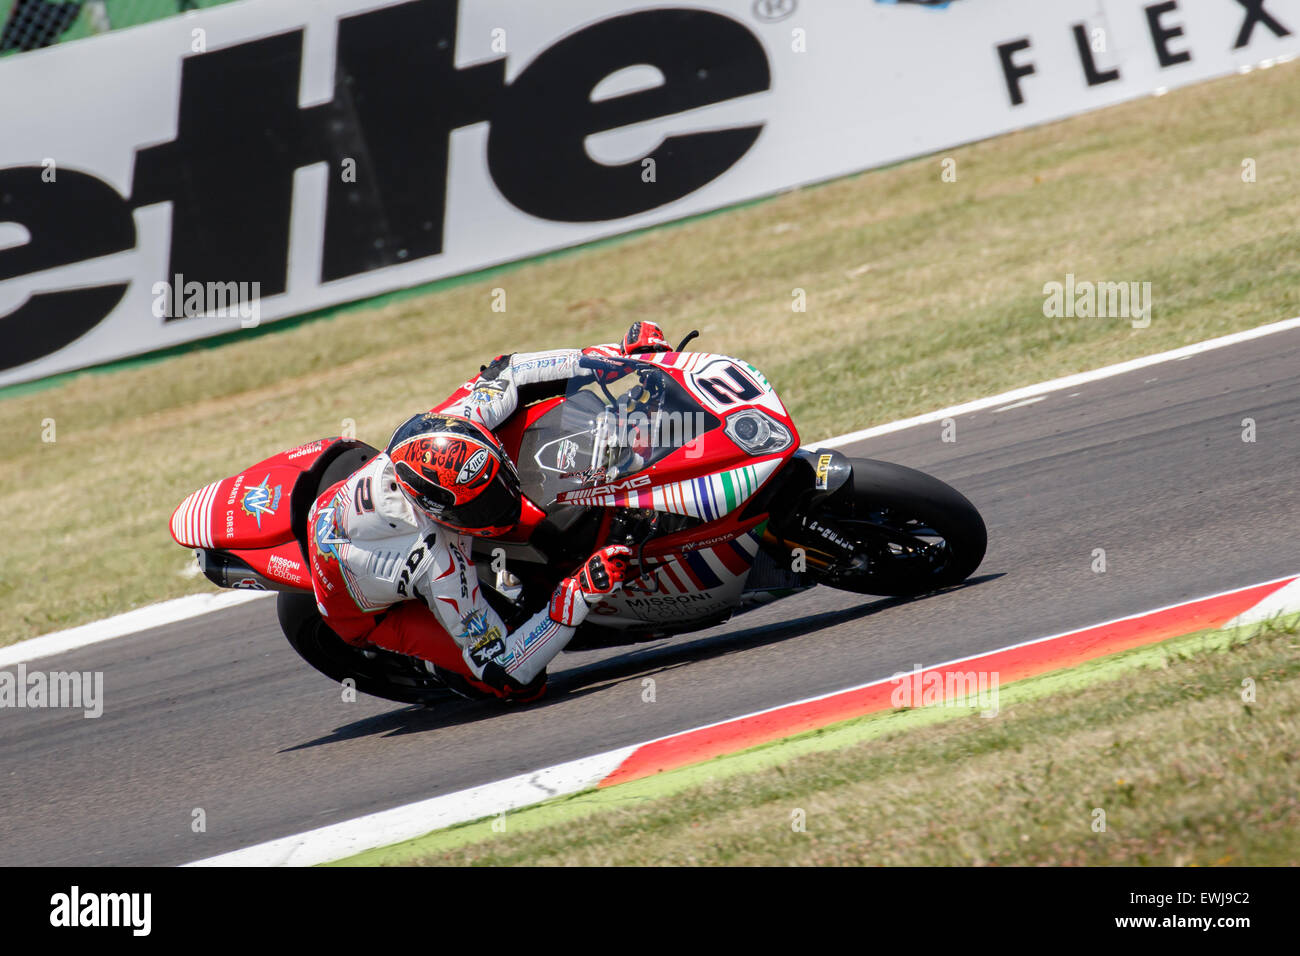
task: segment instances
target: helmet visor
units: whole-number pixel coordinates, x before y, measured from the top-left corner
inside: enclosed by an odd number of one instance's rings
[[[518,522],[522,507],[518,480],[513,469],[507,466],[498,468],[490,483],[473,499],[460,505],[446,509],[439,521],[466,533],[489,535],[503,533]]]

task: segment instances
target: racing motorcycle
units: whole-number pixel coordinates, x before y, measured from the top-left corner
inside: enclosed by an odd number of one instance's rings
[[[986,552],[986,528],[976,508],[951,486],[922,472],[882,461],[847,457],[834,449],[801,448],[795,424],[768,380],[752,364],[720,354],[685,351],[693,332],[672,352],[625,357],[586,356],[581,376],[521,393],[518,410],[496,433],[517,467],[523,499],[520,521],[503,537],[476,539],[474,557],[487,598],[511,628],[544,605],[557,583],[600,546],[617,543],[633,548],[633,567],[624,588],[598,603],[569,644],[569,650],[624,645],[712,627],[736,613],[819,585],[876,596],[913,596],[958,584],[974,572]],[[188,495],[171,517],[172,537],[194,551],[203,574],[219,587],[278,591],[279,624],[291,645],[308,663],[338,682],[350,678],[362,692],[406,703],[433,704],[450,693],[422,661],[376,648],[356,648],[328,629],[316,609],[307,554],[307,513],[320,493],[367,463],[379,450],[353,438],[322,438],[281,453]]]

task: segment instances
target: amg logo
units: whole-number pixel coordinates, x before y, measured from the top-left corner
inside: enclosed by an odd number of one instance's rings
[[[647,486],[652,482],[649,475],[641,475],[618,482],[588,489],[583,489],[561,493],[557,498],[562,502],[579,501],[627,490]]]

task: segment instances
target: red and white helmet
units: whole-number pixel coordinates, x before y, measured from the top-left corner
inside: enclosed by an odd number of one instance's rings
[[[517,523],[522,507],[518,476],[512,463],[491,432],[465,418],[433,413],[421,413],[404,422],[394,433],[386,451],[394,466],[396,483],[413,504],[436,522],[457,532],[479,536],[501,535]]]

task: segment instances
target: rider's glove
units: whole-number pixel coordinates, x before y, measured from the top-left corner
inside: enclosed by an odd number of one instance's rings
[[[616,591],[626,578],[630,566],[631,549],[622,545],[609,545],[592,555],[575,576],[584,596],[592,603]]]
[[[562,581],[552,597],[549,616],[558,623],[568,626],[576,626],[584,620],[590,607],[620,588],[628,575],[630,565],[631,549],[622,545],[610,545],[594,553],[574,575]]]
[[[489,381],[497,379],[504,370],[510,367],[514,353],[508,354],[499,355],[492,360],[489,364],[480,366],[480,373],[481,377]]]
[[[633,323],[626,334],[621,345],[621,350],[625,356],[649,352],[670,352],[671,348],[662,330],[656,323],[647,321],[639,321]]]

